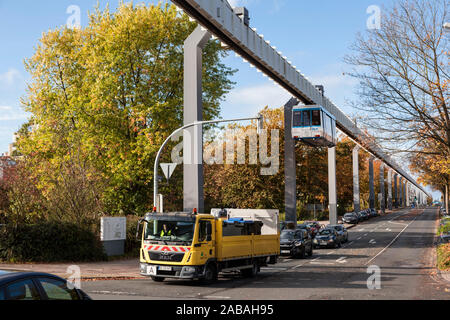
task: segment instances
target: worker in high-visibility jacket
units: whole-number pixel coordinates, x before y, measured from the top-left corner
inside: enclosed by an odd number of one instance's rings
[[[165,224],[164,223],[163,228],[161,231],[160,237],[171,236],[172,234],[172,230],[168,229],[167,225]]]

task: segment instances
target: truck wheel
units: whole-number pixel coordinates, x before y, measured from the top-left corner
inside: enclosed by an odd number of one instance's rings
[[[254,263],[252,267],[253,268],[245,269],[241,270],[241,274],[245,277],[250,278],[254,277],[258,274],[259,270],[259,265],[258,267],[257,263]]]
[[[202,280],[203,283],[208,284],[213,283],[216,281],[217,281],[218,274],[216,269],[214,265],[210,264],[206,266],[205,276]]]
[[[278,261],[278,256],[271,256],[269,259],[269,264],[276,264]]]
[[[151,279],[156,282],[162,282],[166,279],[165,278],[161,277],[156,277],[152,276]]]

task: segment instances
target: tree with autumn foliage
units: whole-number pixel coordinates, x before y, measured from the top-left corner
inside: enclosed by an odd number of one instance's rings
[[[95,200],[106,214],[125,213],[143,213],[151,208],[152,196],[153,162],[158,149],[166,137],[183,124],[183,45],[185,40],[196,27],[196,22],[190,22],[187,15],[179,13],[174,5],[135,5],[129,3],[120,5],[116,12],[95,10],[90,16],[89,23],[85,28],[72,30],[65,27],[49,31],[42,36],[33,56],[26,60],[26,68],[31,76],[27,94],[22,100],[26,110],[32,114],[29,128],[23,128],[17,143],[18,152],[24,156],[31,173],[37,180],[37,186],[46,198],[54,204],[54,211],[62,213],[58,205],[64,203],[63,198],[78,208],[76,201],[79,197]],[[218,41],[210,41],[204,50],[203,61],[203,107],[205,120],[216,118],[220,115],[220,101],[233,85],[229,79],[234,71],[222,64],[221,59],[225,54]],[[90,194],[83,193],[66,179],[76,173],[82,175],[78,181],[81,185],[93,187]],[[62,190],[61,186],[65,186],[66,194],[54,195]]]
[[[447,184],[447,190],[450,186],[450,162],[450,113],[448,101],[449,91],[448,37],[444,26],[449,20],[449,2],[445,0],[397,0],[391,8],[384,8],[379,29],[368,30],[364,36],[359,34],[352,48],[354,53],[346,58],[347,63],[355,68],[349,74],[360,81],[358,93],[361,99],[353,106],[363,112],[361,123],[369,127],[385,150],[411,158],[415,171],[423,175],[422,179],[432,185]],[[437,181],[430,181],[431,177],[436,177]]]
[[[274,208],[284,212],[284,193],[285,189],[284,170],[284,115],[283,108],[271,109],[266,108],[261,112],[265,120],[265,127],[268,131],[279,130],[279,170],[273,175],[265,176],[261,174],[262,164],[250,164],[247,156],[245,164],[219,164],[205,165],[205,206],[208,210],[213,207],[244,208]],[[307,212],[306,204],[322,204],[324,208],[328,208],[328,165],[327,148],[310,147],[300,142],[296,142],[297,182],[297,206],[299,219],[312,219],[312,212]],[[352,151],[355,145],[350,139],[341,136],[336,147],[338,208],[340,216],[348,210],[352,210],[353,202]],[[368,194],[368,154],[361,152],[359,159],[359,164],[361,172],[361,194]],[[240,139],[246,139],[248,146],[248,137],[243,135],[256,128],[255,123],[246,126],[234,125],[230,127],[239,128]],[[220,150],[225,151],[229,140],[225,140],[221,146]],[[326,219],[327,212],[317,217]]]

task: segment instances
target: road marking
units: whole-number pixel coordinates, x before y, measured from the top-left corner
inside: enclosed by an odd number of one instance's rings
[[[342,257],[338,259],[337,258],[336,262],[341,263],[345,263],[348,262],[344,259],[346,259],[346,257]]]
[[[386,228],[386,231],[390,231],[388,232],[392,231],[390,228]]]
[[[367,233],[363,235],[364,237],[368,235]]]
[[[309,263],[313,264],[328,265],[334,265],[334,263],[320,262],[313,262],[313,261]]]
[[[343,248],[345,248],[351,245],[354,241],[352,241],[348,243],[344,245],[343,244]]]
[[[327,255],[330,255],[336,252],[334,251],[327,253]]]
[[[262,267],[261,270],[269,270],[284,271],[288,269],[287,267]]]
[[[374,239],[372,239],[368,242],[371,244],[376,244],[376,240]]]
[[[214,300],[220,299],[218,300],[223,299],[231,299],[231,297],[221,296],[204,296],[204,298],[209,299],[216,299]]]
[[[363,237],[359,237],[359,238],[356,239],[359,240]]]
[[[107,291],[89,291],[89,293],[94,294],[102,294],[119,295],[138,295],[135,293],[123,292]]]
[[[364,265],[368,265],[370,263],[377,257],[381,254],[394,243],[399,236],[407,229],[410,224],[414,222],[417,218],[418,217],[423,214],[424,211],[421,212],[423,213],[418,214],[410,223],[406,225],[390,243],[377,254]]]

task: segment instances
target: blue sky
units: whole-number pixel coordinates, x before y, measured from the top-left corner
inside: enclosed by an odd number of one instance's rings
[[[348,105],[348,100],[357,98],[353,94],[356,87],[355,81],[344,74],[348,68],[343,62],[343,57],[350,52],[349,47],[354,40],[357,33],[366,31],[366,23],[370,15],[366,11],[369,6],[376,5],[381,7],[390,5],[393,0],[348,0],[344,1],[328,0],[307,1],[303,0],[229,0],[233,6],[246,6],[250,13],[251,25],[289,59],[304,74],[315,84],[321,84],[325,86],[327,96],[350,116],[354,111]],[[34,48],[43,32],[65,24],[70,15],[66,12],[69,6],[76,5],[81,8],[81,24],[86,25],[88,11],[92,11],[98,2],[102,9],[109,3],[111,9],[115,9],[119,1],[91,0],[58,0],[30,1],[20,0],[12,1],[0,0],[0,39],[2,46],[0,57],[0,154],[6,151],[14,133],[26,119],[27,115],[21,108],[20,97],[24,95],[29,76],[24,69],[23,60],[32,56]],[[226,65],[240,70],[233,79],[237,84],[222,105],[222,114],[223,118],[255,115],[263,106],[278,107],[288,100],[289,94],[264,77],[253,68],[232,53],[225,59]],[[142,1],[146,3],[156,3],[159,1]]]

